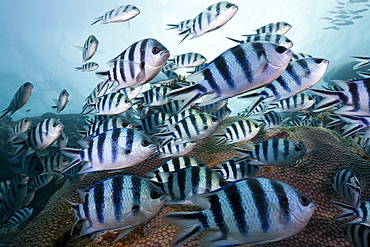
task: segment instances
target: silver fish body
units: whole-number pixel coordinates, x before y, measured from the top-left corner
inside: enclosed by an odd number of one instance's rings
[[[27,184],[25,183],[15,183],[17,184],[10,185],[10,186],[7,190],[5,195],[3,195],[2,201],[0,207],[0,222],[4,222],[5,221],[13,215],[22,205],[24,198],[25,200],[27,189]]]
[[[289,23],[283,22],[272,22],[274,23],[270,23],[255,30],[257,34],[266,33],[275,33],[283,35],[291,29],[292,27]]]
[[[284,120],[280,113],[276,111],[272,110],[271,110],[262,114],[262,123],[265,124],[265,129],[269,129],[278,128],[282,126],[284,122]]]
[[[292,41],[283,35],[282,34],[272,33],[260,33],[262,34],[246,35],[242,35],[247,37],[245,39],[241,41],[230,38],[227,38],[238,43],[242,43],[259,41],[263,41],[272,42],[281,46],[283,46],[289,49],[293,47],[293,45]]]
[[[36,154],[38,153],[33,153],[29,155],[24,155],[23,159],[22,160],[22,172],[31,178],[29,179],[32,180],[39,175],[44,171],[44,166],[42,161],[38,155]]]
[[[95,115],[117,115],[122,113],[126,111],[132,107],[132,104],[128,97],[123,92],[119,91],[111,93],[107,94],[106,94],[98,98],[96,103],[94,106],[95,112],[96,110]]]
[[[60,94],[58,99],[53,99],[56,104],[56,106],[51,107],[54,108],[57,110],[57,114],[59,114],[66,106],[68,102],[69,93],[64,89]]]
[[[176,144],[177,143],[173,140],[172,140],[167,143],[158,147],[157,152],[160,154],[156,157],[159,158],[175,157],[178,156],[185,155],[194,149],[198,142],[194,141],[187,142]]]
[[[10,115],[14,114],[14,113],[25,105],[29,99],[32,93],[32,91],[34,87],[32,83],[28,82],[27,82],[22,85],[14,95],[12,100],[9,105],[5,110],[0,113],[0,120],[4,117],[9,114]]]
[[[231,182],[241,180],[241,179],[254,177],[255,175],[259,170],[259,165],[258,167],[259,162],[255,160],[235,158],[216,165],[218,169],[214,169],[224,177],[226,181]]]
[[[8,221],[8,222],[0,226],[3,228],[8,228],[7,232],[8,231],[9,232],[12,227],[17,227],[26,221],[32,214],[33,210],[34,209],[30,207],[26,207],[18,210]]]
[[[359,247],[364,247],[369,246],[370,240],[370,227],[366,225],[355,223],[351,224],[347,224],[343,232],[346,239],[352,246]]]
[[[136,103],[141,103],[141,105],[146,106],[158,106],[167,104],[169,101],[168,96],[167,98],[167,93],[173,90],[169,87],[163,86],[159,86],[161,87],[154,87],[142,93],[142,96],[136,97],[134,101]]]
[[[18,135],[27,131],[31,127],[32,123],[32,122],[29,118],[25,117],[18,121],[14,127],[9,134],[9,136],[10,136],[8,141],[11,141],[18,137]]]
[[[87,40],[86,40],[82,49],[82,54],[83,62],[85,62],[93,57],[97,50],[99,42],[95,36],[94,35],[90,35]]]
[[[43,174],[55,174],[55,171],[59,171],[63,170],[68,164],[69,166],[70,160],[62,154],[60,153],[50,153],[47,155],[42,157],[41,160],[44,167]]]
[[[127,21],[135,17],[139,14],[140,14],[140,11],[136,6],[128,4],[130,5],[123,5],[111,10],[107,12],[103,15],[99,17],[95,18],[98,19],[90,25],[92,25],[97,24],[95,23],[101,22],[101,24],[113,23],[117,23]]]
[[[203,211],[195,212],[174,212],[165,214],[161,217],[167,222],[181,228],[180,232],[175,236],[171,243],[171,246],[180,246],[188,240],[202,232],[207,231],[201,242],[201,246],[230,246],[246,244],[259,244],[277,241],[291,237],[301,231],[306,225],[314,213],[315,206],[308,198],[298,191],[287,184],[276,180],[261,178],[250,178],[233,183],[213,192],[192,197],[194,204],[204,209]]]
[[[119,128],[115,129],[109,130],[98,135],[79,142],[83,147],[83,149],[61,148],[60,150],[62,154],[73,159],[67,168],[61,171],[64,172],[74,166],[83,162],[87,162],[78,174],[80,174],[105,170],[114,170],[133,166],[147,159],[156,149],[156,145],[151,142],[148,137],[136,130],[125,128]]]
[[[167,60],[170,62],[173,62],[176,66],[178,68],[186,68],[199,66],[206,62],[207,60],[204,56],[198,53],[192,52],[188,52],[190,53],[186,53],[179,55],[176,56],[172,59]]]
[[[82,203],[78,204],[69,202],[75,213],[75,224],[80,220],[84,221],[80,235],[84,235],[96,232],[116,231],[118,230],[122,232],[116,239],[116,241],[138,225],[152,218],[162,207],[168,198],[161,190],[161,189],[148,180],[137,176],[121,175],[105,179],[95,184],[88,188],[78,190]]]
[[[304,93],[300,93],[286,99],[275,102],[273,102],[267,106],[269,110],[270,109],[274,109],[275,111],[282,112],[292,112],[297,111],[304,110],[312,106],[316,103],[316,98],[312,95],[311,95]]]
[[[100,65],[95,62],[87,62],[80,66],[76,66],[75,69],[77,71],[81,71],[85,72],[92,71],[96,70],[99,66]]]
[[[176,157],[164,162],[160,166],[153,170],[153,172],[173,172],[187,167],[194,166],[207,166],[206,163],[196,158],[189,156],[179,156],[181,157]]]

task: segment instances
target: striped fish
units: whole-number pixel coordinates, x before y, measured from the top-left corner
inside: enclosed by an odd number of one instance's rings
[[[10,138],[9,136],[8,142],[13,140],[18,137],[18,135],[25,132],[31,127],[32,123],[32,122],[29,118],[25,117],[18,121],[9,134]]]
[[[61,153],[68,157],[72,158],[72,160],[68,167],[62,170],[63,173],[74,166],[83,162],[87,162],[80,171],[79,174],[105,170],[114,170],[129,167],[138,164],[146,159],[156,150],[156,146],[145,135],[138,131],[126,128],[119,128],[115,129],[109,130],[98,135],[78,142],[84,149],[62,148],[60,149]]]
[[[26,207],[18,210],[8,221],[8,222],[0,226],[2,228],[8,228],[7,230],[8,234],[10,230],[12,227],[17,227],[26,221],[32,214],[33,210],[34,209],[30,207]]]
[[[347,105],[344,107],[342,107],[336,110],[336,114],[357,115],[370,116],[370,107],[369,103],[370,99],[370,78],[363,78],[365,79],[348,80],[350,81],[331,80],[336,84],[344,91],[336,91],[317,89],[309,89],[314,93],[324,97],[324,99],[320,101],[315,106],[314,112],[322,111],[329,108],[337,105],[342,104]]]
[[[17,157],[21,152],[28,148],[26,156],[32,153],[36,150],[39,150],[47,147],[54,143],[59,137],[59,136],[63,130],[64,126],[60,121],[54,118],[48,118],[40,122],[26,133],[21,134],[21,138],[25,141],[15,142],[11,145],[17,149],[13,152],[13,157]]]
[[[82,54],[83,62],[85,62],[93,57],[97,50],[99,42],[95,36],[91,34],[85,42],[83,47],[82,48]]]
[[[104,95],[107,91],[110,86],[110,81],[106,80],[97,85],[93,90],[89,96],[85,99],[86,102],[82,109],[81,115],[82,114],[86,113],[85,112],[90,110],[91,106],[92,105],[96,104],[97,100],[99,97]]]
[[[358,136],[351,136],[351,140],[352,142],[357,148],[361,153],[367,156],[370,156],[370,145],[369,138],[362,138]]]
[[[255,176],[255,175],[259,170],[259,165],[258,167],[259,162],[254,160],[248,159],[247,159],[234,158],[219,164],[214,165],[220,169],[214,169],[218,172],[229,182],[237,181],[246,178],[250,178]]]
[[[221,121],[225,120],[231,113],[231,109],[226,105],[225,104],[222,108],[214,112],[211,112],[212,115],[216,117]]]
[[[44,166],[42,161],[38,155],[37,153],[33,153],[29,155],[24,155],[23,159],[22,160],[22,173],[23,173],[30,177],[30,180],[32,180],[39,175],[44,171]]]
[[[312,57],[311,55],[303,53],[294,53],[294,51],[291,59],[291,61],[299,59]]]
[[[293,96],[283,100],[281,100],[277,102],[273,102],[267,107],[270,109],[274,109],[275,111],[284,112],[291,112],[303,110],[308,108],[312,106],[316,102],[316,98],[312,95],[304,93],[300,93]]]
[[[66,171],[62,173],[56,172],[56,173],[58,177],[55,182],[55,184],[58,184],[64,181],[64,185],[69,184],[75,184],[79,183],[84,179],[85,175],[86,174],[78,174],[82,167],[82,164],[79,164]]]
[[[172,125],[168,125],[163,128],[163,132],[154,134],[154,136],[159,137],[169,138],[175,140],[174,144],[178,144],[186,142],[195,141],[202,139],[211,135],[217,128],[220,122],[217,118],[210,114],[206,113],[195,113],[197,114],[192,114],[186,117]]]
[[[167,70],[163,67],[156,77],[149,81],[150,84],[167,84],[172,82],[180,76],[172,70]]]
[[[56,144],[57,147],[62,148],[62,147],[66,147],[68,143],[68,137],[64,131],[62,131],[62,132],[57,140],[55,144]]]
[[[184,118],[194,114],[199,114],[200,112],[199,110],[190,108],[192,109],[187,109],[179,113],[175,114],[169,118],[164,121],[164,124],[167,125],[171,125],[175,124],[184,119]]]
[[[160,166],[153,170],[153,173],[164,172],[173,172],[187,167],[194,166],[207,166],[205,162],[193,157],[189,156],[179,156],[181,157],[176,157],[166,161],[160,165]],[[155,178],[151,178],[152,181]],[[157,181],[160,182],[162,181]]]
[[[171,115],[167,113],[161,112],[158,112],[154,113],[141,119],[140,118],[141,124],[139,127],[141,131],[142,130],[147,134],[151,134],[157,132],[158,132],[159,129],[156,127],[163,125],[165,120],[171,117]]]
[[[164,144],[157,148],[157,152],[159,155],[155,158],[164,158],[178,156],[185,155],[194,149],[197,144],[197,142],[195,141],[186,142],[178,144],[177,143],[176,145],[174,140],[170,140],[168,143]]]
[[[279,181],[265,178],[250,178],[233,183],[213,192],[191,197],[195,205],[199,206],[205,210],[197,212],[173,212],[165,214],[161,217],[167,222],[181,228],[179,233],[175,236],[171,243],[171,246],[180,246],[188,240],[202,232],[207,231],[201,242],[201,246],[230,246],[246,244],[260,244],[277,241],[291,237],[301,231],[307,224],[315,210],[315,206],[308,198],[298,191],[287,184]]]
[[[75,69],[77,71],[81,71],[85,72],[92,71],[96,70],[99,66],[100,65],[95,62],[87,62],[80,66],[76,66]]]
[[[269,111],[262,114],[262,123],[266,125],[265,128],[265,129],[269,129],[278,128],[282,126],[285,120],[281,115],[280,113],[272,110]]]
[[[42,157],[41,160],[44,168],[43,173],[44,174],[55,174],[55,171],[60,171],[64,169],[70,162],[70,160],[62,154],[60,153],[50,153],[47,155]]]
[[[263,90],[257,93],[250,94],[239,97],[240,98],[244,98],[257,97],[257,98],[249,109],[250,111],[262,101],[267,100],[267,105],[273,101],[277,101],[289,98],[313,86],[322,78],[325,73],[329,63],[329,61],[324,59],[314,58],[304,58],[290,62],[283,73],[275,80],[269,84],[264,87]]]
[[[168,205],[174,204],[189,205],[194,205],[190,198],[193,195],[206,193],[215,190],[224,186],[227,184],[227,181],[218,173],[214,170],[205,166],[191,166],[172,172],[162,172],[156,173],[156,180],[163,182],[159,185],[164,192],[169,195],[169,200],[165,203]]]
[[[142,93],[142,96],[139,96],[135,98],[134,103],[135,104],[139,103],[144,106],[159,106],[167,104],[169,101],[168,96],[167,98],[167,93],[173,90],[169,87],[163,86],[159,86],[161,87],[154,87]]]
[[[358,247],[366,247],[370,245],[370,227],[362,224],[347,224],[343,232],[344,232],[344,236],[346,239],[351,245],[351,246]]]
[[[26,174],[22,172],[18,172],[20,173],[16,173],[16,175],[12,178],[10,186],[12,186],[16,184],[23,183],[27,184],[29,180],[30,177]]]
[[[357,62],[358,62],[357,64],[353,66],[353,70],[358,70],[358,69],[368,65],[370,64],[370,57],[364,57],[356,56],[352,56],[353,59]]]
[[[69,93],[64,88],[60,94],[58,99],[51,99],[55,102],[56,106],[53,106],[51,107],[57,110],[57,115],[65,108],[68,102]]]
[[[272,43],[264,42],[249,42],[230,48],[215,59],[204,69],[187,77],[187,80],[200,82],[191,86],[173,90],[167,95],[171,98],[177,100],[186,100],[180,111],[195,103],[199,99],[204,96],[203,102],[199,105],[207,105],[222,100],[227,99],[248,91],[265,86],[280,76],[287,66],[291,56],[291,51],[283,47]]]
[[[255,159],[262,163],[259,165],[278,166],[290,164],[294,162],[297,164],[300,162],[304,155],[308,151],[301,140],[298,145],[292,141],[286,139],[280,138],[271,138],[273,139],[268,139],[261,142],[254,143],[250,145],[253,150],[248,150],[237,148],[233,148],[240,154],[249,158]]]
[[[119,55],[112,60],[113,66],[111,70],[103,72],[96,72],[96,74],[102,76],[110,81],[115,81],[119,84],[113,90],[115,91],[122,88],[133,87],[146,83],[153,79],[161,70],[170,55],[169,51],[157,40],[149,38],[138,41],[131,45]]]
[[[177,68],[186,68],[199,66],[206,62],[207,60],[204,56],[198,53],[193,52],[189,52],[183,54],[174,56],[174,58],[172,59],[168,59],[169,62],[173,62]]]
[[[96,232],[120,231],[119,235],[116,239],[116,241],[128,233],[138,225],[147,221],[157,214],[167,200],[167,196],[161,191],[161,189],[148,180],[137,176],[124,175],[107,178],[85,189],[78,190],[82,202],[80,204],[69,202],[75,213],[75,221],[74,226],[79,220],[84,220],[80,236]]]
[[[45,174],[43,173],[38,176],[30,183],[29,187],[36,191],[45,186],[48,185],[55,176],[55,174]]]
[[[190,19],[182,21],[177,24],[168,24],[166,25],[170,27],[169,28],[165,30],[176,29],[177,29],[177,31],[181,32],[188,29],[192,23],[193,19]]]
[[[356,209],[354,206],[330,200],[331,203],[338,208],[338,209],[342,211],[337,215],[335,217],[336,220],[340,220],[345,219],[351,217],[356,217],[354,219],[348,222],[348,224],[355,223],[360,223],[365,225],[370,226],[370,219],[369,215],[370,207],[370,201],[368,200],[360,200],[360,206]]]
[[[357,209],[360,207],[361,201],[360,202],[361,192],[365,189],[365,185],[363,180],[360,182],[357,178],[355,172],[351,169],[346,168],[341,170],[337,172],[334,178],[333,187],[334,189],[341,198],[346,202],[352,205]]]
[[[115,92],[106,94],[98,98],[96,103],[93,105],[95,112],[96,110],[95,115],[117,115],[122,113],[126,111],[132,107],[132,104],[128,97],[123,92],[119,91]]]
[[[206,33],[217,29],[221,27],[227,23],[235,14],[238,10],[238,6],[227,1],[223,1],[217,3],[210,6],[199,14],[187,25],[187,29],[184,30],[179,33],[180,36],[184,36],[180,43],[184,40],[189,36],[192,35],[191,39],[198,37]]]
[[[202,106],[197,106],[196,108],[201,112],[211,113],[212,114],[217,111],[224,107],[228,102],[228,100],[223,100],[214,103]]]
[[[27,102],[32,93],[32,91],[34,87],[32,83],[28,82],[27,82],[22,85],[14,95],[12,100],[7,108],[1,112],[0,113],[0,120],[9,114],[9,116],[13,114],[18,110],[24,106]]]
[[[118,23],[122,22],[127,21],[135,17],[139,14],[140,14],[140,11],[136,6],[128,4],[130,5],[123,5],[111,10],[107,12],[103,15],[99,17],[96,18],[96,22],[95,20],[91,25],[93,25],[99,22],[101,22],[101,24],[114,23]]]
[[[336,113],[339,110],[333,111],[337,114],[335,115],[340,121],[339,123],[343,122],[346,124],[341,128],[343,129],[342,136],[345,137],[349,136],[360,130],[369,128],[370,126],[370,116],[362,116],[360,112],[356,111],[349,113],[352,114],[356,114],[356,112],[357,112],[359,116],[358,116],[339,114]],[[333,122],[331,122],[329,124],[333,125]]]
[[[292,27],[289,23],[283,22],[272,22],[274,23],[270,23],[255,30],[257,34],[268,33],[275,33],[283,35],[289,31]]]
[[[168,103],[164,105],[161,106],[151,107],[152,109],[172,115],[174,115],[180,112],[180,111],[183,106],[184,101],[182,100],[173,100]]]
[[[287,49],[291,49],[289,48],[293,47],[293,42],[289,39],[283,35],[275,33],[260,33],[262,34],[244,35],[242,36],[246,36],[246,39],[242,40],[238,40],[227,37],[228,39],[238,43],[254,42],[259,41],[265,41],[274,43],[278,45],[286,47]]]
[[[212,137],[216,137],[218,140],[216,144],[217,145],[225,141],[227,141],[223,144],[227,145],[249,140],[256,136],[260,130],[262,125],[250,119],[244,118],[246,119],[241,119],[236,121],[221,129],[222,134],[213,134]]]
[[[27,189],[27,184],[23,183],[18,183],[10,186],[7,190],[5,195],[3,195],[1,204],[0,205],[0,223],[5,221],[11,217],[14,213],[18,211],[20,207],[21,207],[26,195]]]

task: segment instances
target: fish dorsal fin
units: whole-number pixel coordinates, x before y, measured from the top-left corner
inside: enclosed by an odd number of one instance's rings
[[[348,91],[349,89],[348,85],[349,81],[339,80],[331,80],[332,82],[339,86],[344,90],[342,91]]]
[[[87,188],[82,188],[84,189],[79,189],[75,190],[79,193],[79,196],[82,202],[84,203],[85,201],[86,195],[89,191],[89,189]]]
[[[92,142],[92,140],[90,139],[83,139],[85,140],[80,140],[76,142],[81,146],[81,147],[86,149],[86,148],[90,147],[89,146]]]

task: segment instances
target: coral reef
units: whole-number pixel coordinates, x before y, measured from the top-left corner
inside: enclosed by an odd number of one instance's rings
[[[298,234],[288,239],[277,242],[261,245],[265,246],[351,246],[343,237],[342,232],[347,221],[336,221],[333,217],[339,212],[328,200],[341,201],[332,187],[332,180],[337,171],[343,168],[351,168],[356,172],[358,179],[368,179],[370,172],[370,161],[359,155],[348,140],[340,138],[335,132],[319,127],[294,127],[268,130],[256,136],[252,141],[255,142],[275,137],[288,139],[298,143],[301,139],[307,148],[312,149],[297,167],[293,164],[279,167],[263,167],[255,176],[276,179],[289,184],[310,198],[316,204],[316,210],[308,225]],[[71,237],[70,234],[74,219],[74,215],[65,199],[75,202],[79,201],[76,189],[83,188],[112,175],[105,172],[88,174],[79,185],[66,185],[53,195],[46,207],[16,239],[10,246],[167,246],[179,228],[164,223],[159,216],[164,213],[173,211],[198,210],[194,207],[180,206],[165,206],[160,213],[149,222],[140,226],[117,242],[113,242],[118,233],[109,233],[99,236],[88,236],[78,237],[82,223],[77,224]],[[239,155],[233,151],[232,145],[215,145],[216,140],[212,138],[206,138],[198,143],[197,147],[187,155],[196,157],[204,161],[211,167]],[[134,167],[124,170],[125,174],[134,174],[141,175],[151,170],[166,160],[153,158]],[[202,236],[198,236],[188,242],[183,246],[197,246]],[[224,121],[220,127],[225,126],[239,117],[232,117]],[[245,142],[233,145],[246,149]],[[362,198],[369,198],[369,191],[365,190]]]

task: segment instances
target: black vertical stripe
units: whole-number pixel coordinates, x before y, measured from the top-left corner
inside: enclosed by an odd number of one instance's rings
[[[106,138],[107,133],[105,132],[101,134],[98,137],[97,144],[96,148],[99,162],[101,164],[105,163],[104,162],[104,145]]]
[[[131,79],[135,78],[135,69],[134,64],[136,63],[132,63],[135,61],[135,51],[137,46],[138,46],[139,41],[130,46],[129,50],[128,59],[130,61],[129,65],[129,69],[131,77]]]
[[[133,147],[134,137],[134,133],[135,133],[133,129],[132,129],[122,128],[124,129],[120,129],[126,131],[126,150],[130,152],[131,153]]]
[[[210,210],[212,214],[214,220],[216,224],[219,228],[224,237],[225,236],[228,234],[229,230],[229,229],[224,219],[224,217],[221,204],[220,199],[217,194],[214,194],[209,197],[209,198],[211,206],[210,205]]]
[[[235,178],[237,178],[237,173],[236,164],[234,160],[235,159],[231,159],[229,162],[231,170],[232,169],[234,179]]]
[[[105,183],[104,182],[97,184],[93,189],[93,194],[94,202],[96,210],[96,214],[98,221],[98,222],[102,224],[104,222],[104,218],[105,200],[105,195],[104,197],[105,189]]]
[[[281,139],[275,138],[273,139],[272,140],[272,149],[274,161],[277,161],[279,157],[280,150],[279,149],[279,140]]]
[[[214,181],[213,177],[214,173],[215,172],[211,169],[207,167],[204,167],[200,168],[200,167],[197,169],[202,170],[200,169],[205,169],[206,173],[206,178],[205,176],[206,181],[206,185],[205,187],[207,192],[211,191],[212,189],[212,185]]]
[[[115,69],[117,65],[119,68],[120,74],[120,78],[118,78],[116,73],[114,73],[115,77],[116,77],[115,80],[119,82],[120,81],[126,82],[126,78],[125,67],[124,68],[125,63],[123,61],[119,60],[118,59],[117,64],[114,68]]]
[[[114,176],[112,179],[112,196],[113,204],[115,215],[116,220],[119,221],[121,218],[122,210],[122,206],[123,194],[122,196],[123,188],[124,176]]]
[[[230,89],[235,89],[236,85],[235,81],[234,81],[230,72],[230,69],[223,55],[221,55],[214,60],[214,65],[215,63],[216,68],[221,75],[223,79],[226,83]]]
[[[263,155],[264,161],[268,162],[269,160],[269,155],[270,151],[274,152],[276,150],[269,150],[269,142],[272,140],[270,139],[271,140],[266,140],[264,141],[260,144],[262,149],[262,153]]]
[[[239,140],[240,138],[237,126],[236,127],[236,123],[232,124],[231,123],[231,128],[232,128],[236,136],[236,140]],[[238,121],[237,123],[239,123]]]
[[[234,56],[237,63],[240,67],[242,72],[243,72],[249,83],[253,83],[254,80],[253,75],[251,68],[251,65],[248,59],[247,55],[243,49],[240,45],[239,45],[230,49],[231,54]]]
[[[140,62],[141,64],[145,64],[146,60],[145,62],[146,51],[145,53],[148,43],[149,39],[146,39],[142,40],[140,48]]]
[[[186,197],[186,191],[187,177],[187,173],[188,169],[183,169],[181,170],[177,171],[175,175],[177,179],[177,185],[180,195],[179,193],[179,198],[176,198],[177,200],[184,201]]]
[[[234,183],[225,187],[224,192],[228,201],[228,205],[230,205],[232,209],[233,214],[233,218],[236,222],[238,227],[239,232],[246,237],[248,234],[249,227],[246,223],[246,213],[243,206],[243,200],[238,189],[236,184]]]
[[[204,78],[207,82],[211,88],[212,89],[216,92],[217,95],[221,95],[222,93],[222,91],[215,80],[211,71],[209,68],[207,68],[202,71]]]
[[[113,143],[118,144],[118,139],[120,135],[121,131],[120,127],[112,130],[112,134],[111,139]],[[112,157],[112,163],[115,163],[117,161],[118,155],[118,150],[117,146],[119,145],[112,145],[111,155]]]
[[[252,193],[252,196],[254,204],[258,211],[258,218],[260,219],[261,229],[265,233],[269,230],[270,226],[269,221],[269,208],[268,202],[265,197],[265,192],[261,184],[258,179],[250,178],[252,179],[249,179],[245,180]]]
[[[132,193],[131,191],[133,198],[132,203],[133,207],[134,207],[138,205],[140,206],[141,204],[141,192],[143,185],[141,184],[145,182],[146,181],[137,176],[130,176],[131,180],[132,188]]]
[[[174,200],[176,197],[174,193],[174,175],[176,174],[172,173],[169,173],[168,175],[168,179],[167,183],[163,183],[167,186],[168,192],[170,194],[171,198],[171,200]]]
[[[174,167],[173,171],[179,170],[181,168],[180,165],[180,164],[178,156],[177,158],[172,159],[173,169]]]
[[[281,182],[274,180],[270,179],[272,180],[269,180],[271,185],[274,190],[275,194],[278,199],[279,204],[280,208],[280,213],[282,217],[278,217],[280,218],[284,218],[285,220],[285,222],[289,222],[291,218],[290,211],[290,207],[286,192]],[[282,224],[284,224],[283,221]]]
[[[89,197],[89,193],[90,192],[86,193],[84,200],[83,199],[84,203],[82,205],[84,213],[85,218],[88,220],[90,226],[94,225],[93,224],[92,221],[90,217],[90,212]]]
[[[198,124],[196,116],[193,114],[192,114],[188,116],[188,120],[189,118],[191,125],[189,126],[193,127],[194,131],[195,131],[195,135],[198,136],[200,134],[200,130]],[[188,134],[188,132],[185,133],[187,133],[189,138],[191,138],[191,134],[190,130]],[[200,117],[202,117],[202,114],[200,114]],[[204,126],[205,125],[200,126],[203,128]],[[185,120],[184,122],[186,122]],[[203,130],[202,128],[201,130]]]
[[[200,175],[201,169],[200,167],[199,167],[188,167],[190,168],[186,168],[186,169],[191,171],[191,174],[189,171],[191,178],[192,194],[199,194]]]
[[[358,87],[359,86],[355,83],[349,83],[347,84],[349,89],[348,88],[350,95],[351,93],[353,106],[356,109],[360,109],[361,107],[360,102],[361,98],[360,97],[360,93]]]

